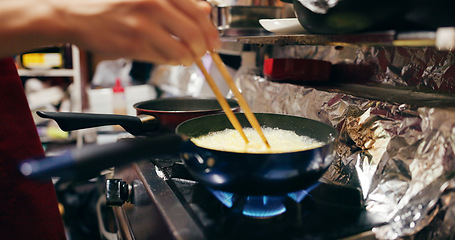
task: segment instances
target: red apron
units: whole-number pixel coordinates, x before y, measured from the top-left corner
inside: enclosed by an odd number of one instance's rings
[[[44,152],[24,93],[21,81],[12,58],[0,59],[0,202],[0,239],[40,239],[47,240],[66,239],[62,219],[59,213],[56,195],[52,182],[37,182],[26,179],[17,172],[17,165],[20,161],[31,157],[44,156]]]

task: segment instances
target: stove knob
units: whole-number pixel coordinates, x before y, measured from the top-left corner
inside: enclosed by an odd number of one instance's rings
[[[107,179],[106,182],[106,204],[109,206],[120,206],[129,201],[131,189],[130,185],[129,185],[124,181],[120,179]]]

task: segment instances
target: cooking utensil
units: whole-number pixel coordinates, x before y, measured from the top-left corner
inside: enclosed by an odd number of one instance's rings
[[[365,30],[374,31],[394,29],[401,25],[400,18],[404,10],[412,4],[402,0],[398,1],[392,0],[388,0],[366,3],[365,1],[359,0],[341,0],[337,1],[321,0],[323,1],[283,0],[286,2],[292,2],[294,7],[294,11],[303,28],[312,33],[323,34],[342,34],[359,32]]]
[[[270,148],[270,145],[267,140],[258,121],[240,92],[237,87],[230,75],[220,56],[211,50],[210,54],[215,64],[219,70],[225,81],[233,93],[237,100],[246,117],[253,128],[259,135],[262,141],[263,141],[267,148]],[[221,96],[216,98],[221,100]]]
[[[309,136],[325,143],[324,145],[318,148],[302,151],[283,153],[241,153],[213,150],[190,144],[184,145],[181,151],[184,163],[190,173],[196,180],[213,189],[249,195],[269,195],[280,194],[304,189],[314,184],[322,175],[331,163],[335,156],[334,143],[337,133],[335,129],[320,122],[300,117],[287,115],[261,113],[255,114],[261,126],[293,131],[302,136]],[[213,115],[186,121],[177,127],[176,132],[191,138],[197,137],[228,128],[229,123],[225,115]],[[243,126],[249,126],[246,116],[242,113],[236,115]]]
[[[234,114],[229,107],[225,99],[222,95],[221,91],[220,91],[215,82],[203,65],[202,61],[197,59],[196,63],[199,68],[205,77],[206,81],[210,87],[212,91],[216,97],[220,105],[223,109],[226,115],[233,126],[240,134],[243,139],[247,144],[249,141],[244,132],[242,127],[237,119]]]
[[[323,146],[308,150],[283,153],[241,153],[213,150],[197,146],[188,139],[228,128],[233,128],[225,114],[209,115],[188,120],[179,125],[176,129],[176,134],[164,135],[156,137],[130,139],[99,146],[89,146],[77,149],[73,149],[62,155],[41,160],[26,160],[19,167],[22,173],[31,178],[39,179],[57,176],[69,180],[80,177],[95,176],[102,170],[113,166],[117,166],[155,156],[162,153],[171,153],[180,152],[184,163],[191,175],[200,183],[210,188],[230,192],[252,195],[268,195],[281,194],[304,189],[316,183],[330,165],[336,154],[334,148],[335,140],[338,135],[336,129],[323,123],[313,120],[295,116],[265,113],[255,113],[256,117],[262,126],[294,131],[299,135],[305,135],[324,142]],[[238,112],[236,115],[242,125],[246,127],[250,126],[244,114]]]
[[[150,131],[159,129],[167,131],[174,131],[177,125],[189,119],[201,116],[212,114],[222,113],[223,111],[216,99],[193,98],[187,97],[181,97],[179,98],[165,98],[146,101],[133,104],[138,116],[121,115],[111,114],[78,113],[70,112],[46,112],[38,111],[37,113],[40,117],[52,119],[56,121],[62,130],[67,131],[110,125],[121,125],[125,130],[134,135],[146,134]],[[237,102],[232,99],[225,100],[232,111],[239,111],[239,106]]]
[[[211,14],[211,18],[215,26],[220,30],[221,34],[225,36],[266,35],[270,35],[270,32],[263,29],[259,23],[259,19],[273,19],[281,17],[281,7],[269,6],[241,6],[237,5],[235,6],[213,6]]]

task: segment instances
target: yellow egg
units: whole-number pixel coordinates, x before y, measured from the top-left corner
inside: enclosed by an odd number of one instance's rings
[[[259,135],[253,128],[245,128],[243,129],[249,141],[247,145],[239,133],[233,129],[226,129],[222,131],[214,132],[206,135],[191,139],[195,144],[201,147],[223,151],[257,153],[278,153],[302,151],[319,147],[325,144],[324,143],[307,136],[299,136],[293,131],[264,127],[263,130],[265,136],[270,145],[270,149],[266,147]]]

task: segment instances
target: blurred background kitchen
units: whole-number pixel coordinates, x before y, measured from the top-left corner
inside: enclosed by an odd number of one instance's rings
[[[365,210],[380,217],[387,223],[375,226],[352,239],[452,239],[455,235],[454,171],[455,167],[455,65],[455,19],[452,12],[455,4],[449,1],[394,1],[390,0],[365,3],[361,0],[319,1],[296,0],[288,2],[275,0],[241,0],[221,1],[213,0],[213,23],[219,28],[223,43],[219,52],[239,88],[254,112],[265,112],[296,115],[321,121],[337,128],[340,133],[336,159],[323,178],[326,182],[360,189]],[[16,56],[16,60],[32,112],[39,110],[65,112],[115,113],[135,116],[134,103],[159,98],[186,96],[207,98],[214,96],[197,67],[157,65],[125,59],[106,60],[71,45],[62,45],[41,49]],[[97,206],[98,200],[104,196],[103,181],[109,170],[98,178],[81,182],[61,183],[56,179],[55,184],[70,239],[121,239],[114,214],[108,206]],[[128,133],[115,126],[106,126],[69,132],[61,131],[55,122],[35,116],[35,122],[48,155],[58,154],[69,147],[111,142]],[[226,97],[233,97],[208,54],[202,61]]]

